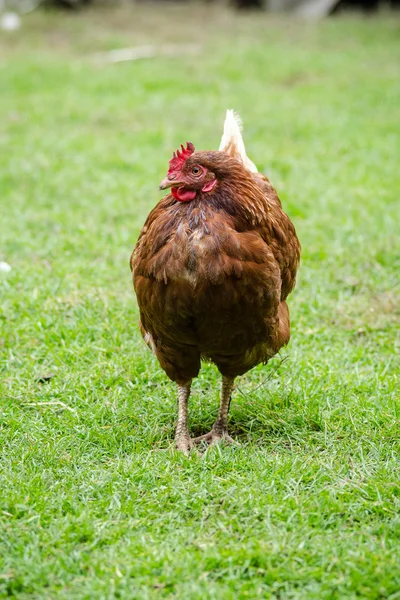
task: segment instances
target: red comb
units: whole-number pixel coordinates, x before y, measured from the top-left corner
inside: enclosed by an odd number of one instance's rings
[[[177,151],[173,153],[173,157],[169,162],[169,168],[168,173],[172,172],[182,166],[185,161],[194,153],[195,149],[194,145],[190,142],[186,142],[186,149],[181,144],[181,150],[178,149]]]

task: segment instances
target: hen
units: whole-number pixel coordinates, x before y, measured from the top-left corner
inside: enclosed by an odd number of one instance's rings
[[[188,454],[194,443],[205,441],[210,444],[222,439],[232,442],[227,430],[227,420],[234,379],[261,363],[265,363],[289,342],[290,332],[289,310],[285,299],[294,287],[300,257],[300,245],[293,225],[283,210],[275,189],[246,156],[239,118],[228,110],[219,151],[196,151],[190,141],[172,156],[166,178],[160,184],[160,190],[171,188],[171,192],[162,199],[150,213],[144,225],[131,258],[134,286],[140,311],[140,329],[145,341],[154,353],[167,376],[178,385],[178,417],[175,440],[177,448]],[[188,403],[192,379],[198,375],[201,359],[213,361],[222,375],[222,389],[219,411],[211,432],[194,439],[190,438],[188,426]]]

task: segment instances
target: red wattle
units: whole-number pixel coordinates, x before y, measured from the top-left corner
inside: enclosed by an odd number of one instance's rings
[[[175,199],[179,201],[180,202],[187,202],[193,200],[196,196],[197,192],[194,190],[190,190],[182,188],[184,187],[177,188],[175,187],[171,187],[171,192]]]

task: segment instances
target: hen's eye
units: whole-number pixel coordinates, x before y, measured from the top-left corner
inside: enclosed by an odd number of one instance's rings
[[[192,168],[192,173],[195,175],[199,175],[201,171],[201,169],[200,168],[195,166],[195,167]]]

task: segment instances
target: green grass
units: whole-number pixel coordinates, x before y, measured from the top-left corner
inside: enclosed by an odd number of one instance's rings
[[[399,328],[400,52],[398,41],[400,22],[390,15],[366,20],[349,17],[313,25],[256,15],[236,17],[223,11],[195,6],[74,15],[30,14],[17,34],[1,34],[0,159],[1,221],[0,259],[12,264],[12,272],[1,275],[0,349],[1,353],[0,598],[39,599],[299,599],[400,599]],[[128,261],[141,225],[160,195],[157,188],[175,146],[189,139],[200,149],[217,148],[226,107],[241,112],[249,155],[274,182],[303,242],[302,264],[297,289],[289,300],[293,324],[291,345],[267,367],[255,369],[240,380],[231,407],[230,431],[242,444],[237,447],[220,447],[186,457],[173,451],[176,392],[140,339]],[[91,52],[162,40],[202,43],[202,54],[107,65],[92,60]],[[205,364],[191,400],[190,425],[193,434],[208,431],[217,411],[219,378],[215,368]],[[39,380],[48,373],[55,374],[46,384]]]

